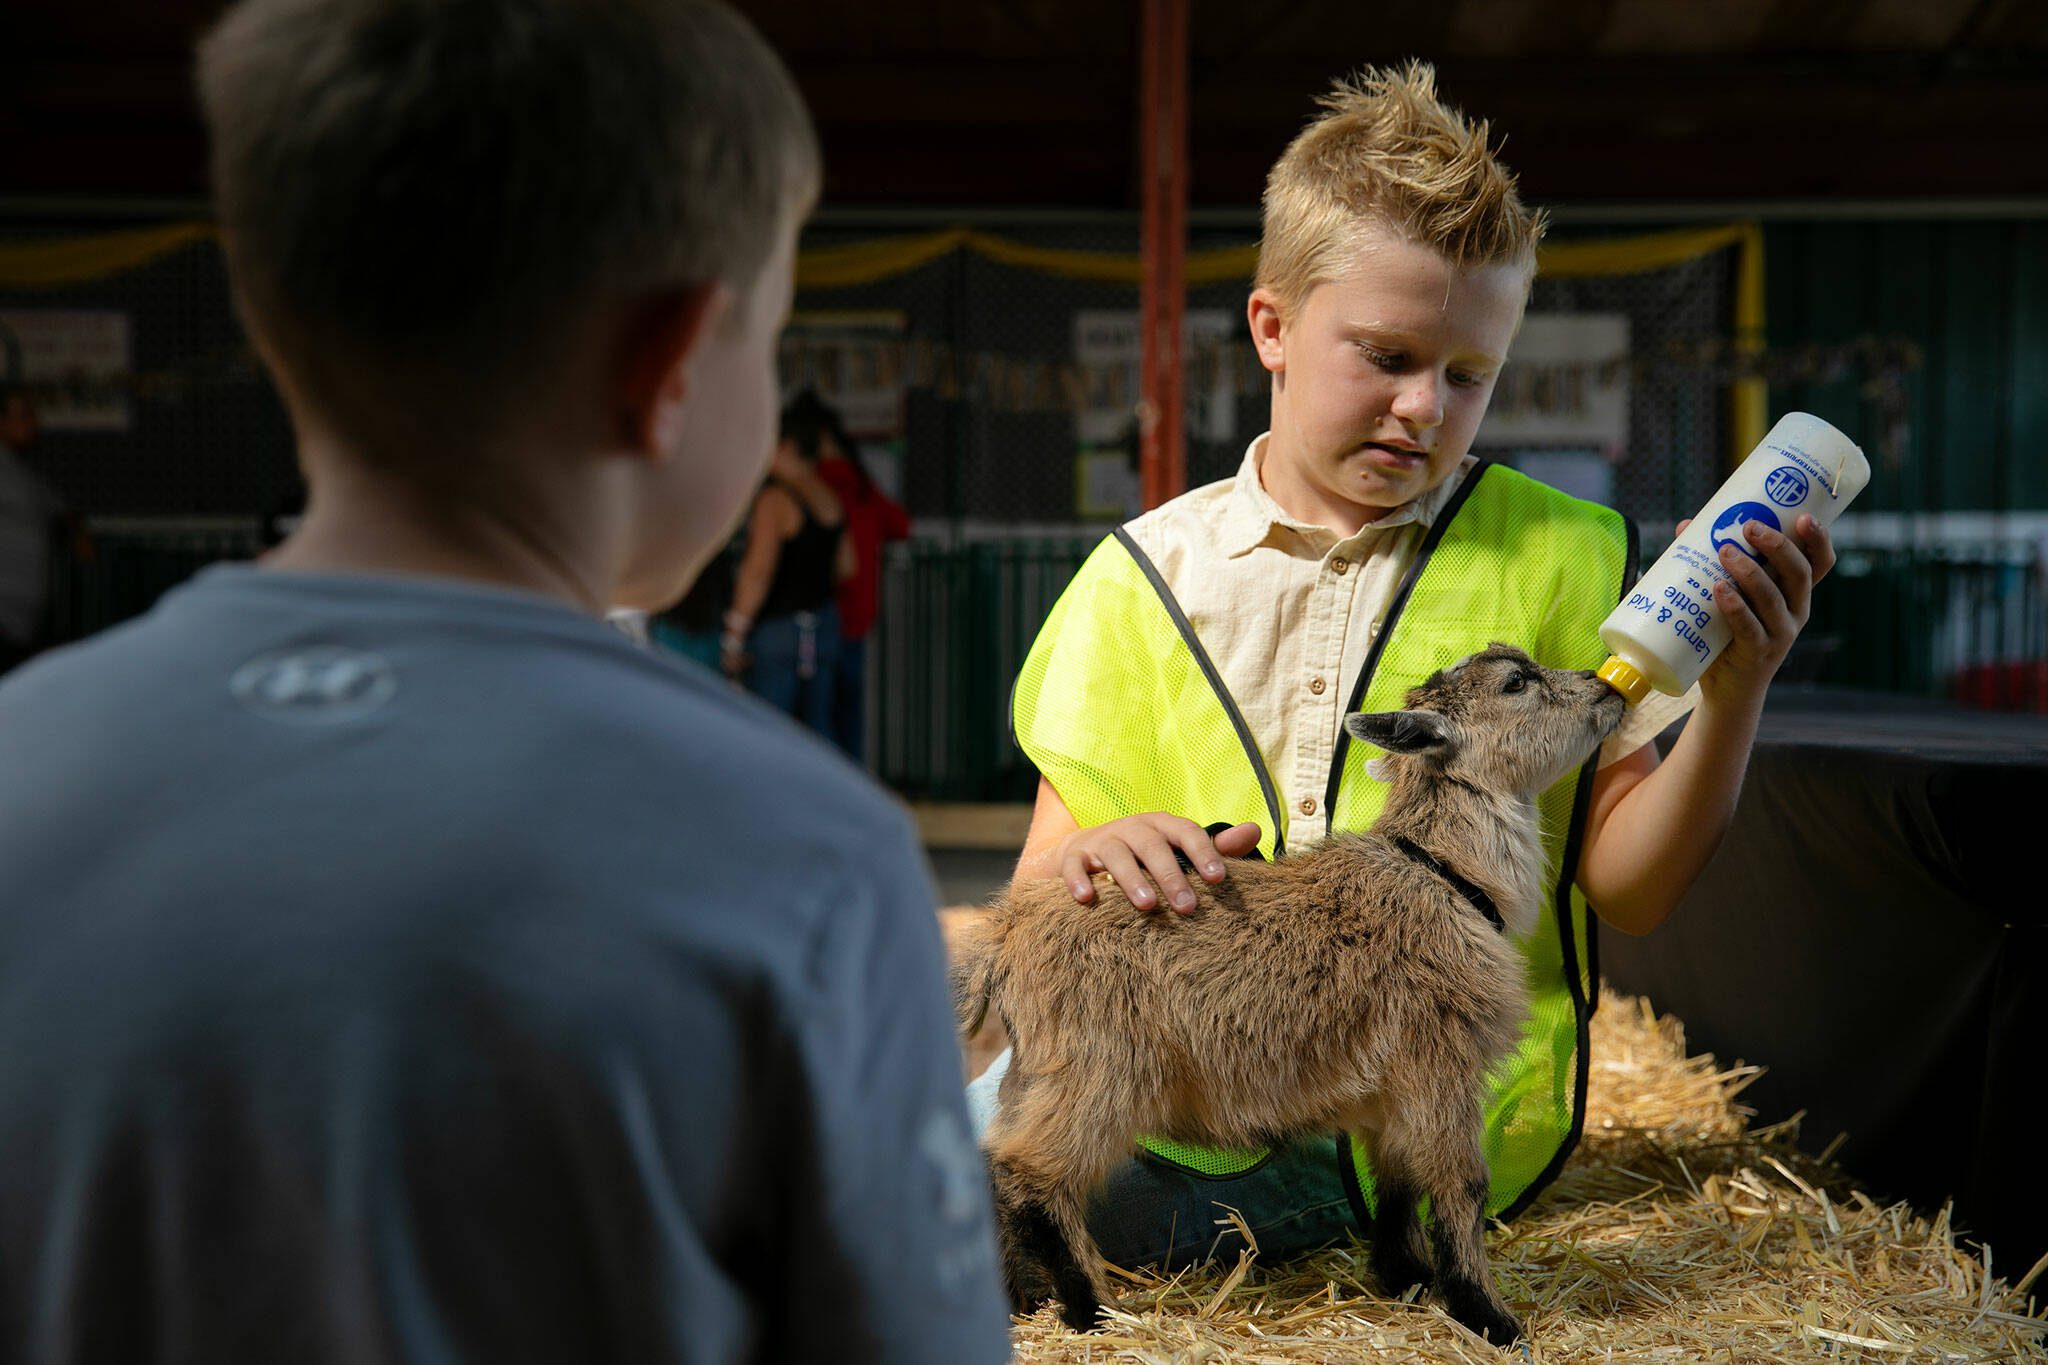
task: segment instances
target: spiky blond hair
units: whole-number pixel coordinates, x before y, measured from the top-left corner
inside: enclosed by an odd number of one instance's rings
[[[1545,215],[1522,204],[1513,175],[1493,156],[1486,121],[1473,122],[1438,99],[1434,67],[1412,59],[1398,69],[1365,68],[1317,100],[1324,110],[1289,146],[1270,171],[1263,199],[1263,233],[1254,285],[1274,293],[1284,317],[1292,314],[1314,286],[1344,273],[1362,231],[1378,224],[1435,249],[1457,266],[1526,262],[1533,268],[1535,248],[1546,227]]]

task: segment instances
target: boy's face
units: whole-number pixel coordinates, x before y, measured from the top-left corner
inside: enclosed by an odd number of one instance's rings
[[[1248,311],[1261,362],[1273,373],[1272,426],[1261,472],[1267,492],[1293,516],[1349,534],[1442,482],[1467,453],[1524,310],[1528,271],[1518,263],[1456,268],[1436,250],[1374,224],[1365,229],[1348,273],[1313,287],[1291,317],[1282,316],[1271,293],[1255,290]]]
[[[793,225],[749,294],[736,298],[729,318],[713,328],[691,366],[685,416],[664,462],[654,469],[640,515],[639,552],[623,578],[615,605],[660,610],[680,599],[706,563],[723,547],[761,482],[776,445],[779,410],[775,348],[791,306],[796,229]]]

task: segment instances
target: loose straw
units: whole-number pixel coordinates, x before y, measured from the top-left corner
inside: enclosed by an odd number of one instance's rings
[[[1153,1365],[1294,1365],[1345,1362],[1469,1365],[1636,1362],[1884,1362],[1888,1365],[2048,1364],[2047,1325],[2025,1293],[2048,1268],[2048,1256],[2010,1286],[1959,1241],[1948,1210],[1926,1219],[1902,1204],[1878,1205],[1828,1158],[1799,1150],[1798,1120],[1752,1129],[1737,1097],[1760,1070],[1686,1054],[1682,1026],[1635,999],[1607,994],[1594,1021],[1587,1132],[1559,1181],[1521,1219],[1489,1235],[1489,1252],[1503,1293],[1529,1332],[1526,1343],[1505,1354],[1453,1323],[1428,1294],[1407,1301],[1382,1297],[1358,1242],[1279,1267],[1260,1264],[1254,1247],[1235,1262],[1171,1276],[1119,1271],[1123,1291],[1096,1333],[1069,1333],[1050,1308],[1014,1324],[1018,1361]],[[1219,1210],[1219,1220],[1243,1226],[1235,1211]]]

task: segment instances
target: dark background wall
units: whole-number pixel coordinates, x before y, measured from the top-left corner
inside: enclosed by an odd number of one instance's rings
[[[1895,467],[1881,470],[1860,510],[1919,511],[2048,508],[2048,248],[2048,217],[1955,221],[1785,222],[1768,226],[1769,336],[1777,348],[1848,342],[1860,337],[1904,339],[1917,348],[1923,364],[1901,376],[1912,429]],[[1830,380],[1779,385],[1774,406],[1802,407],[1849,427],[1861,424],[1869,375],[1850,371]]]
[[[2048,9],[2032,0],[1395,0],[1192,0],[1189,121],[1194,204],[1237,208],[1254,203],[1267,165],[1309,113],[1309,95],[1355,65],[1419,56],[1438,62],[1446,89],[1502,130],[1533,197],[1551,203],[2048,194],[2048,102],[2041,98],[2048,57]],[[802,0],[738,0],[788,60],[817,115],[828,157],[828,203],[1137,206],[1138,6],[1075,0],[892,0],[852,7]],[[0,191],[13,195],[192,195],[202,188],[203,149],[185,70],[193,37],[221,7],[220,0],[12,0],[0,22],[8,76],[0,85]]]

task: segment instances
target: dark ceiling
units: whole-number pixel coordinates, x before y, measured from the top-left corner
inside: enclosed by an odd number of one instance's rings
[[[1643,201],[1981,198],[2048,195],[2048,4],[2040,0],[1440,0],[1362,4],[1354,0],[1191,0],[1191,196],[1196,208],[1253,206],[1265,171],[1332,77],[1363,63],[1429,57],[1452,100],[1490,118],[1531,198],[1551,205]],[[800,0],[739,0],[791,65],[810,100],[827,149],[827,206],[1136,206],[1137,0],[876,0],[859,6]],[[0,195],[18,198],[203,195],[202,148],[186,75],[189,46],[220,0],[9,0],[0,49]]]

